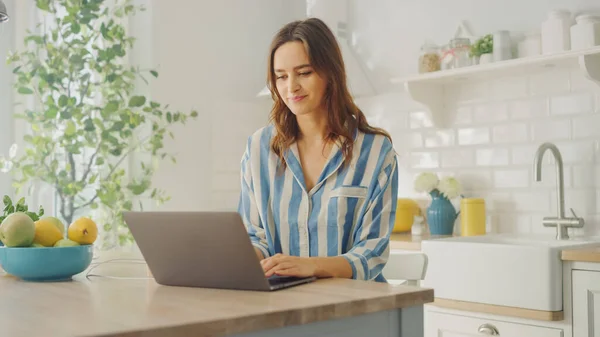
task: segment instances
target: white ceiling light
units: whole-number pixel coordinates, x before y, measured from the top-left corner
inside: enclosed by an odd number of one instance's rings
[[[5,22],[9,20],[9,17],[7,11],[6,6],[2,0],[0,0],[0,23]]]

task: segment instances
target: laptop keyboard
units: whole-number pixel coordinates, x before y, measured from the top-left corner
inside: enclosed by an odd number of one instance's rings
[[[295,277],[273,276],[272,276],[268,278],[268,280],[269,284],[273,286],[281,284],[283,284],[295,281],[304,279],[305,278]]]

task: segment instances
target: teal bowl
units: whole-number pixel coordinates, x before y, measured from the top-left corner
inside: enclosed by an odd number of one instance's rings
[[[69,280],[73,276],[86,270],[91,263],[93,256],[93,245],[80,245],[82,246],[64,247],[0,247],[0,266],[6,273],[27,281],[56,281]]]

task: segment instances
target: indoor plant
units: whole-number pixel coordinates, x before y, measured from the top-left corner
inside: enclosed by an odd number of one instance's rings
[[[461,195],[461,185],[455,178],[447,176],[440,179],[435,173],[427,172],[423,172],[416,177],[414,187],[417,192],[422,192],[429,193],[432,199],[431,203],[427,209],[426,215],[431,235],[450,235],[453,233],[455,220],[460,212],[456,211],[450,200]]]
[[[122,218],[122,211],[137,209],[134,199],[143,197],[160,203],[169,199],[164,192],[152,187],[151,181],[158,159],[171,158],[175,163],[175,158],[164,150],[163,143],[165,135],[174,136],[170,128],[173,124],[185,124],[188,119],[197,117],[195,110],[188,113],[169,110],[169,106],[153,101],[138,93],[135,82],[146,74],[158,77],[157,71],[128,65],[128,51],[133,47],[135,39],[127,34],[124,21],[143,8],[133,5],[131,0],[36,0],[37,8],[50,19],[51,24],[38,27],[38,32],[29,32],[25,39],[25,50],[9,54],[8,61],[14,68],[16,92],[32,103],[16,118],[23,118],[31,131],[24,137],[25,149],[21,155],[9,158],[0,158],[0,167],[10,167],[17,193],[26,186],[40,181],[53,187],[57,198],[57,216],[68,225],[77,216],[90,216],[94,209],[101,209],[102,220],[99,224],[105,232],[118,233],[118,241],[107,244],[124,244],[134,241]],[[125,169],[126,160],[133,152],[149,155],[149,161],[136,159],[140,172],[133,174]]]
[[[487,34],[474,42],[471,47],[470,53],[472,57],[476,63],[483,64],[492,62],[493,58],[493,34]]]

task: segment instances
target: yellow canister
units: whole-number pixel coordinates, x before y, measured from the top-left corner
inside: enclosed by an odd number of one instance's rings
[[[397,209],[396,211],[394,227],[392,233],[406,232],[411,231],[415,215],[419,215],[420,211],[419,206],[414,200],[406,198],[399,198],[397,201]]]
[[[461,200],[460,209],[460,214],[461,236],[467,236],[486,235],[486,218],[485,203],[484,199],[476,198],[465,198]]]

